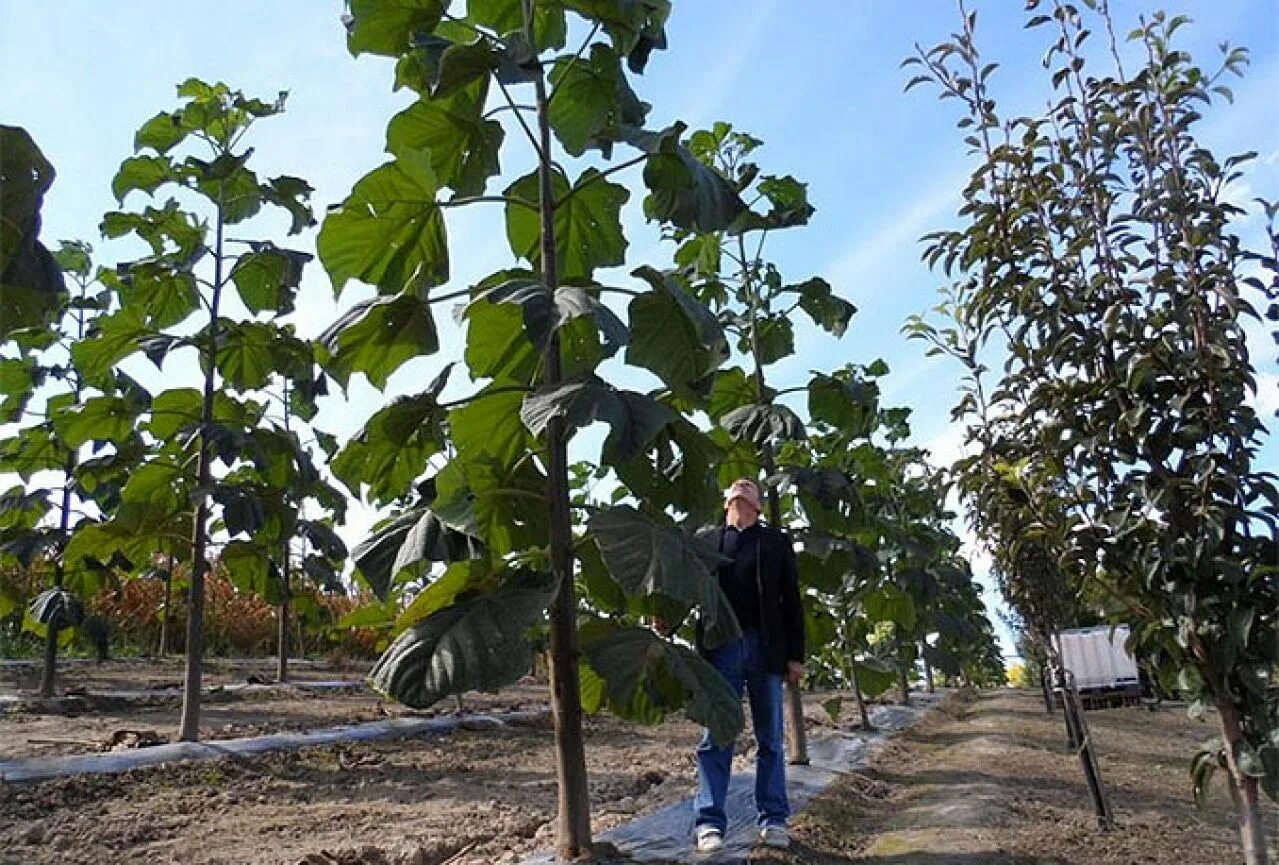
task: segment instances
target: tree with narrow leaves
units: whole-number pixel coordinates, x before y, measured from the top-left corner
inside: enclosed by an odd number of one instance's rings
[[[994,64],[985,64],[974,41],[975,16],[967,13],[952,39],[911,59],[921,72],[914,82],[932,82],[965,107],[966,141],[980,163],[964,192],[963,226],[933,235],[926,257],[956,280],[953,290],[978,350],[1004,359],[1004,371],[991,398],[992,411],[1013,427],[1007,439],[1029,449],[1055,481],[1030,487],[1050,490],[1060,503],[1061,567],[1092,588],[1110,620],[1132,625],[1132,647],[1158,659],[1162,681],[1184,692],[1196,717],[1215,707],[1222,737],[1191,761],[1197,796],[1217,768],[1223,768],[1238,807],[1243,852],[1249,865],[1267,862],[1259,796],[1279,797],[1279,705],[1269,684],[1279,657],[1279,492],[1274,474],[1258,468],[1254,456],[1266,432],[1249,397],[1257,384],[1242,323],[1256,314],[1244,267],[1256,258],[1245,250],[1235,228],[1243,211],[1225,194],[1252,155],[1220,158],[1197,139],[1197,125],[1214,102],[1232,97],[1224,76],[1243,72],[1247,53],[1226,45],[1219,70],[1202,69],[1175,42],[1189,19],[1157,13],[1143,18],[1127,37],[1137,58],[1124,58],[1107,5],[1088,2],[1091,12],[1060,0],[1030,3],[1028,27],[1050,31],[1047,67],[1054,96],[1045,115],[1002,120],[990,90]],[[1110,39],[1112,63],[1101,72],[1080,48],[1094,26]]]

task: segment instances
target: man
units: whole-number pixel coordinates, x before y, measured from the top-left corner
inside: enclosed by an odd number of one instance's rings
[[[778,528],[760,524],[761,496],[758,484],[747,477],[734,482],[725,495],[725,525],[712,536],[727,562],[718,569],[718,580],[743,630],[740,640],[703,652],[741,698],[744,689],[748,694],[757,749],[755,796],[760,841],[775,848],[789,846],[786,825],[790,813],[786,791],[782,722],[782,678],[797,685],[803,675],[804,637],[795,554],[789,538]],[[706,731],[697,750],[699,789],[695,802],[697,851],[712,852],[721,848],[727,824],[725,804],[733,754],[733,743],[717,748]]]

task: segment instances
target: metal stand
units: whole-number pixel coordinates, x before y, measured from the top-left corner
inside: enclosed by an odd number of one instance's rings
[[[1092,744],[1085,714],[1082,708],[1073,672],[1062,668],[1057,671],[1069,745],[1079,757],[1093,803],[1099,826],[1104,832],[1114,827],[1114,818],[1101,777],[1099,766]]]

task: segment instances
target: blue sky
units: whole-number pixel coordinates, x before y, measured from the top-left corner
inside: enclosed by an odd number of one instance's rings
[[[635,89],[654,106],[654,125],[681,118],[695,127],[723,119],[767,142],[758,158],[767,173],[790,173],[807,182],[817,211],[809,227],[776,236],[770,252],[793,281],[820,274],[861,309],[843,341],[801,327],[798,354],[775,374],[780,385],[803,382],[808,370],[884,358],[893,370],[886,384],[889,402],[912,406],[915,437],[945,461],[957,455],[962,434],[947,419],[955,398],[955,370],[898,334],[905,317],[932,306],[939,280],[919,262],[918,236],[949,224],[970,165],[955,129],[953,103],[939,103],[926,88],[902,94],[907,74],[897,67],[915,43],[933,45],[959,22],[953,3],[852,0],[677,0],[669,29],[670,50],[656,54]],[[106,2],[99,0],[0,0],[0,122],[27,127],[59,173],[44,209],[46,241],[79,237],[95,243],[101,264],[129,258],[137,250],[96,237],[101,214],[115,207],[108,185],[118,163],[131,152],[133,132],[146,118],[175,104],[174,85],[190,76],[223,81],[254,96],[291,91],[285,116],[263,122],[252,135],[258,174],[296,173],[313,183],[317,210],[341,200],[358,177],[381,162],[385,122],[411,100],[408,93],[392,93],[390,62],[346,53],[337,0],[213,0]],[[1197,19],[1184,44],[1207,66],[1222,40],[1250,47],[1253,61],[1249,77],[1236,85],[1237,105],[1213,112],[1200,132],[1220,153],[1254,149],[1262,154],[1236,198],[1279,194],[1279,4],[1274,0],[1216,0],[1169,5]],[[1014,110],[1033,111],[1046,96],[1038,65],[1044,37],[1022,30],[1021,2],[976,2],[980,44],[1002,67],[995,84],[1002,103]],[[459,286],[510,262],[497,210],[449,213],[455,280]],[[337,304],[321,267],[310,267],[295,321],[304,335],[316,334],[360,293],[349,290]],[[340,436],[354,431],[383,398],[362,384],[352,387],[349,405],[334,398],[319,422]],[[631,244],[627,268],[646,263],[664,266],[670,254],[643,220],[637,193],[624,213]],[[1262,388],[1258,400],[1271,418],[1279,400],[1274,344],[1257,328],[1256,353]],[[446,340],[440,358],[410,364],[392,380],[392,390],[421,386],[445,358],[456,357],[458,342]],[[1126,24],[1154,4],[1119,2],[1117,16]],[[1271,441],[1262,452],[1262,464],[1279,469],[1279,444]],[[283,237],[284,220],[263,219],[257,232]],[[373,515],[360,512],[351,533],[353,541]],[[313,233],[297,243],[313,249]]]

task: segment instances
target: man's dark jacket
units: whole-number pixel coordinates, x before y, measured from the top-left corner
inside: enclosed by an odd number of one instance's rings
[[[804,617],[800,596],[796,559],[791,539],[783,532],[759,522],[759,530],[750,532],[741,542],[734,557],[734,571],[756,579],[759,599],[759,626],[768,672],[784,675],[788,661],[803,663],[805,655]],[[697,532],[700,538],[722,549],[725,525]],[[698,648],[704,652],[702,627],[698,626]]]

